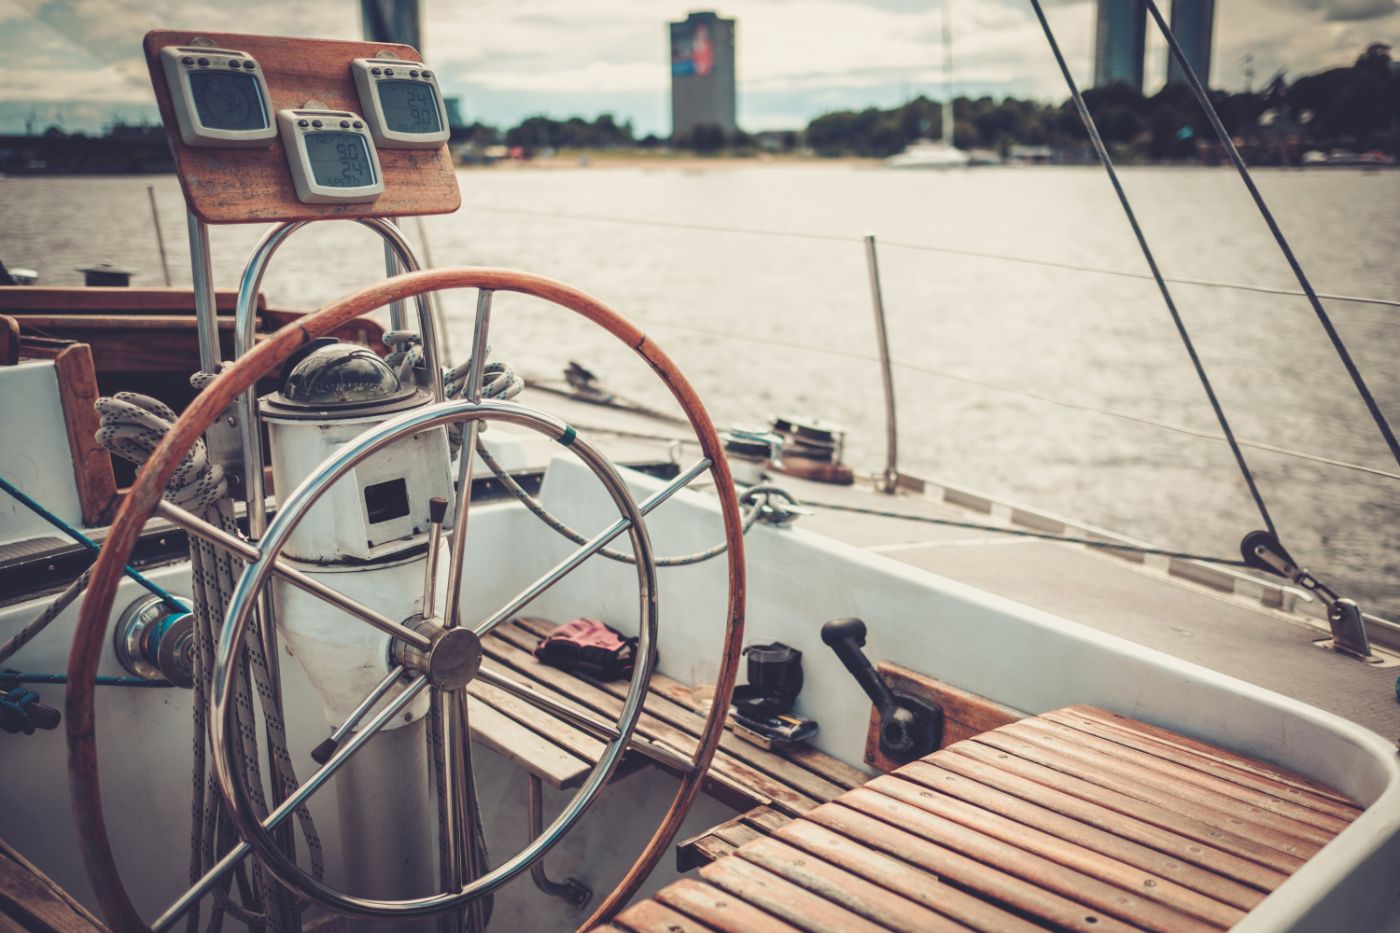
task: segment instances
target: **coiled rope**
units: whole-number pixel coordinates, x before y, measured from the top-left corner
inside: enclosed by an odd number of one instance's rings
[[[215,647],[242,564],[229,554],[194,536],[189,539],[196,638],[194,642],[192,812],[190,879],[194,883],[238,842],[238,837],[206,762]],[[258,819],[265,818],[269,809],[263,791],[253,694],[256,685],[270,758],[271,777],[285,797],[296,790],[298,783],[287,747],[284,719],[271,678],[264,646],[255,627],[247,634],[235,679],[235,722],[240,766]],[[95,406],[101,420],[96,440],[115,455],[141,466],[150,457],[178,417],[172,410],[156,399],[133,393],[118,393],[115,397],[99,399]],[[234,535],[240,535],[223,470],[209,459],[206,443],[200,438],[178,465],[163,497]],[[230,877],[215,892],[208,929],[219,930],[225,914],[253,927],[281,931],[296,905],[260,864],[253,864],[251,888],[239,877],[243,905],[229,897]],[[321,844],[309,811],[304,806],[296,811],[314,877],[320,878],[324,871]],[[198,391],[215,377],[213,373],[198,373],[190,380]],[[199,907],[189,913],[186,928],[193,933],[199,929]]]

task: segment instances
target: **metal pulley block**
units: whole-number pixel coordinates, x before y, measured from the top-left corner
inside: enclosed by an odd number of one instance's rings
[[[1371,652],[1363,614],[1356,602],[1341,596],[1306,570],[1298,565],[1273,534],[1265,531],[1255,531],[1245,536],[1241,543],[1242,557],[1248,565],[1261,571],[1283,577],[1304,590],[1316,594],[1326,607],[1335,650],[1370,661],[1374,656]]]

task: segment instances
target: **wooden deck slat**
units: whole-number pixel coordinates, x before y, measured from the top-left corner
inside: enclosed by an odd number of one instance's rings
[[[1129,766],[1145,768],[1180,781],[1184,789],[1186,785],[1242,803],[1283,818],[1293,824],[1301,823],[1319,830],[1316,840],[1323,844],[1351,823],[1353,815],[1341,817],[1286,799],[1242,781],[1235,781],[1152,755],[1124,742],[1107,739],[1047,716],[1037,719],[1038,728],[1076,745],[1116,759]]]
[[[734,846],[739,847],[753,841],[766,837],[766,833],[745,824],[740,820],[723,824],[715,830],[715,835],[720,839]]]
[[[939,756],[939,768],[927,762],[915,762],[900,771],[900,778],[970,802],[986,810],[1005,815],[1028,827],[1037,827],[1062,839],[1152,873],[1160,875],[1216,901],[1244,910],[1250,909],[1263,899],[1265,893],[1136,841],[1130,836],[1118,835],[1019,798],[960,773],[948,770],[952,756]]]
[[[1076,772],[1087,772],[1106,785],[1129,786],[1158,805],[1179,812],[1206,809],[1216,814],[1213,818],[1274,846],[1284,852],[1309,859],[1334,834],[1271,812],[1233,796],[1167,776],[1162,771],[1135,763],[1125,758],[1095,750],[1059,733],[1054,724],[1032,724],[1023,722],[1011,725],[995,735],[1002,740],[1019,740],[1036,748],[1050,751]]]
[[[867,880],[900,894],[951,919],[976,929],[989,929],[1007,933],[1031,933],[1039,927],[989,902],[943,882],[939,877],[909,863],[885,854],[809,820],[793,820],[777,831],[774,837]]]
[[[666,906],[651,900],[641,902],[621,913],[614,921],[615,929],[632,933],[709,933],[711,928]],[[607,930],[607,927],[597,929]]]
[[[903,775],[877,778],[867,785],[869,789],[911,805],[1106,883],[1219,927],[1228,927],[1243,917],[1244,911],[1227,905],[1183,886],[1166,875],[1147,871],[1102,853],[1004,816],[998,811],[982,808],[904,779]]]
[[[1106,723],[1072,710],[1043,714],[1043,718],[1140,751],[1148,755],[1186,767],[1238,785],[1242,785],[1336,818],[1347,824],[1362,812],[1359,807],[1273,777],[1188,749],[1171,746],[1161,741],[1130,730],[1116,723]]]
[[[743,814],[744,821],[771,834],[791,821],[789,817],[769,807],[757,807]]]
[[[810,812],[805,818],[931,872],[945,881],[1005,907],[1060,927],[1084,933],[1099,931],[1124,933],[1135,928],[1101,912],[928,840],[890,825],[841,803],[833,802]]]
[[[840,798],[843,804],[988,865],[994,865],[1041,888],[1118,918],[1137,927],[1159,931],[1205,931],[1217,928],[1183,913],[1148,900],[1123,887],[1105,882],[1014,845],[1007,844],[981,830],[968,827],[867,788],[852,791]]]
[[[707,882],[810,933],[881,933],[880,926],[749,861],[739,858],[725,858],[701,868],[698,873]]]
[[[931,933],[965,931],[969,928],[902,896],[858,877],[776,839],[764,838],[740,850],[739,856],[791,882],[874,922],[882,929],[920,933]]]
[[[724,891],[693,879],[684,878],[657,892],[655,899],[721,933],[789,933],[797,928],[763,911]]]
[[[987,745],[1069,776],[1081,776],[1089,783],[1145,803],[1158,818],[1182,817],[1211,828],[1211,839],[1217,833],[1229,832],[1248,839],[1255,849],[1269,849],[1290,861],[1286,870],[1293,871],[1316,852],[1317,846],[1307,841],[1246,820],[1248,813],[1228,812],[1140,783],[1135,775],[1122,775],[1098,770],[1094,759],[1064,754],[1062,749],[1051,749],[1020,736],[997,732],[980,735],[974,742]]]
[[[1170,747],[1185,751],[1303,789],[1358,811],[1362,809],[1356,802],[1321,783],[1277,765],[1245,757],[1213,745],[1175,733],[1169,730],[1092,706],[1078,706],[1069,708],[1071,712],[1115,726],[1128,726],[1136,733]]]
[[[508,759],[528,764],[531,771],[557,789],[567,789],[579,786],[592,769],[592,764],[572,755],[473,696],[469,704],[469,724],[474,738]]]
[[[468,685],[469,696],[485,703],[512,720],[574,756],[592,764],[597,762],[606,746],[604,742],[555,718],[544,711],[514,696],[480,681],[475,681]]]
[[[1202,851],[1192,852],[1189,843],[1181,857],[1206,865],[1216,849],[1239,862],[1227,867],[1231,877],[1267,891],[1273,890],[1302,864],[1302,860],[1204,822],[1166,811],[1134,798],[1025,759],[984,742],[965,742],[950,751],[996,769],[1018,780],[1041,786],[1064,797],[1050,799],[1057,802],[1065,797],[1081,801],[1090,806],[1137,821],[1198,845]],[[1179,852],[1181,846],[1174,844],[1171,851]],[[1115,823],[1103,826],[1113,832]]]

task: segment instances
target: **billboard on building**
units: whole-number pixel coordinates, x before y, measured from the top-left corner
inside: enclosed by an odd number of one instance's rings
[[[713,70],[715,59],[715,37],[708,22],[691,20],[683,23],[672,24],[672,76],[706,76]]]

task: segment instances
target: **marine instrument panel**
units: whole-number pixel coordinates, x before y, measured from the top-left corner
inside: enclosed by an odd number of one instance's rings
[[[155,93],[189,209],[200,221],[216,224],[423,215],[455,212],[461,200],[448,143],[450,135],[445,101],[436,74],[413,48],[399,44],[157,30],[145,36],[145,51]]]
[[[357,59],[350,64],[360,98],[361,108],[376,143],[382,148],[433,148],[447,141],[450,133],[444,104],[435,73],[421,62],[381,58]]]
[[[161,50],[160,58],[182,139],[186,145],[200,147],[264,147],[278,134],[271,120],[270,94],[257,60],[243,51],[195,45],[186,47],[169,46]]]
[[[373,139],[363,119],[355,112],[306,109],[278,111],[277,121],[298,198],[305,203],[367,202],[375,200],[384,190],[379,161]]]

